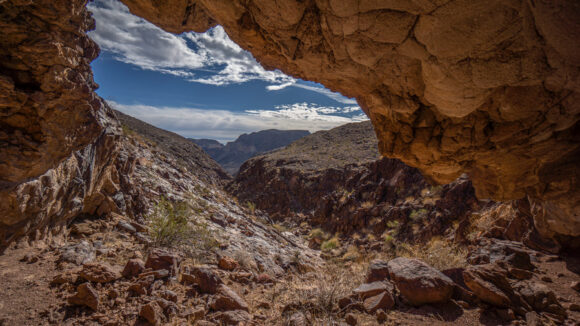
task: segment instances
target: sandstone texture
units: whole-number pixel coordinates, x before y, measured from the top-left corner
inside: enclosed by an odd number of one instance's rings
[[[321,83],[333,90],[356,99],[371,119],[377,134],[381,153],[416,167],[437,183],[448,183],[465,172],[469,174],[479,197],[500,200],[518,199],[528,196],[532,199],[535,223],[544,235],[580,235],[579,209],[580,205],[579,168],[580,146],[578,128],[580,113],[580,43],[580,5],[575,1],[464,1],[460,0],[422,1],[319,0],[313,1],[217,1],[209,0],[185,1],[123,0],[132,12],[171,32],[204,31],[217,24],[222,25],[230,37],[243,48],[249,50],[266,68],[277,68],[292,76]]]

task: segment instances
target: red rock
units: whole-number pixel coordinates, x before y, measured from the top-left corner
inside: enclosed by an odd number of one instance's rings
[[[209,267],[192,267],[189,273],[182,274],[182,280],[188,283],[192,283],[198,286],[202,293],[206,293],[213,294],[217,292],[219,285],[223,283],[219,276],[215,273],[214,273]]]
[[[442,273],[418,259],[399,257],[388,262],[389,274],[390,278],[405,299],[411,304],[416,306],[429,303],[437,303],[449,301],[453,293],[454,284],[452,280]]]
[[[79,276],[86,280],[91,282],[102,283],[106,283],[111,282],[120,278],[121,276],[119,272],[108,265],[104,263],[88,263],[83,265],[83,268],[80,273]]]
[[[235,310],[231,311],[226,311],[215,314],[213,318],[218,321],[220,321],[221,325],[248,325],[252,318],[252,317],[247,311],[243,310]]]
[[[138,316],[140,316],[147,320],[150,324],[155,325],[161,325],[165,323],[165,317],[162,308],[158,305],[156,301],[152,301],[142,306]]]
[[[260,274],[256,277],[256,282],[264,284],[274,283],[275,282],[273,278],[268,274],[264,273]]]
[[[470,266],[463,273],[465,282],[468,288],[481,300],[487,303],[500,307],[509,307],[511,302],[508,296],[508,294],[504,293],[504,289],[511,289],[511,286],[505,277],[505,273],[494,266],[488,264],[486,265]]]
[[[158,270],[163,269],[169,271],[170,275],[177,275],[178,267],[181,260],[179,256],[166,250],[160,249],[153,249],[149,254],[145,264],[145,268],[150,268],[154,270]]]
[[[351,313],[349,313],[345,315],[345,321],[348,325],[352,326],[356,326],[358,322],[358,321],[355,315]]]
[[[68,298],[68,303],[74,305],[81,305],[89,307],[93,310],[97,311],[99,306],[99,296],[97,291],[88,283],[83,283],[77,287],[77,292],[75,295]]]
[[[137,276],[142,273],[145,269],[145,263],[140,259],[136,258],[134,259],[130,259],[125,266],[122,272],[122,274],[125,278],[129,278]]]
[[[390,282],[386,281],[377,281],[375,282],[361,285],[357,288],[353,290],[353,293],[359,296],[360,298],[365,299],[369,297],[375,296],[383,292],[388,291],[393,292],[393,286]]]
[[[367,312],[371,314],[375,312],[379,309],[387,310],[393,308],[395,304],[395,302],[392,292],[385,291],[377,295],[365,299],[363,304]]]
[[[387,262],[382,260],[373,260],[370,264],[367,271],[366,279],[366,283],[372,283],[378,281],[382,281],[389,278]]]
[[[233,290],[223,284],[219,286],[217,293],[210,301],[210,306],[213,310],[218,311],[241,310],[249,311],[247,303],[237,294]]]
[[[237,261],[232,258],[227,256],[224,256],[220,258],[218,263],[218,267],[225,270],[231,271],[237,268],[239,266],[238,265]]]

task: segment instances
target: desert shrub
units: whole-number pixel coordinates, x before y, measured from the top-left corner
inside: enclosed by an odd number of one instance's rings
[[[218,244],[206,223],[198,221],[192,220],[191,209],[187,202],[172,202],[162,197],[147,217],[149,224],[149,234],[153,241],[153,246],[158,247],[192,247],[196,249],[208,250],[214,247]]]
[[[288,231],[288,228],[285,226],[281,224],[276,223],[271,226],[276,230],[281,233]]]
[[[256,204],[252,202],[248,201],[247,200],[246,205],[251,214],[254,215],[256,210]]]
[[[321,250],[325,251],[329,251],[338,248],[340,245],[339,239],[335,236],[325,241],[321,244]]]
[[[358,247],[354,245],[350,245],[347,249],[347,250],[342,257],[342,260],[345,261],[356,261],[362,258],[361,254],[358,249]]]
[[[395,251],[395,256],[407,257],[412,258],[417,258],[440,270],[449,268],[462,267],[466,266],[467,249],[463,247],[435,237],[425,244],[411,245],[404,243],[397,243]]]
[[[426,209],[421,209],[417,210],[413,210],[409,216],[410,219],[414,221],[416,221],[422,218],[426,215],[427,211]]]
[[[328,236],[323,230],[319,228],[316,228],[311,230],[308,237],[311,239],[319,239],[324,240],[328,238]]]

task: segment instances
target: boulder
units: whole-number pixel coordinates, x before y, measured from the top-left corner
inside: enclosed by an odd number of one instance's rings
[[[464,280],[467,286],[480,300],[498,307],[509,307],[511,302],[509,296],[513,291],[506,277],[506,272],[495,265],[489,264],[484,265],[471,266],[466,269],[463,273]]]
[[[231,271],[238,267],[238,265],[237,261],[232,258],[227,256],[224,256],[219,259],[218,266],[220,268],[229,271]]]
[[[162,309],[156,301],[151,301],[140,308],[139,316],[145,319],[152,325],[163,325],[165,322],[165,317]]]
[[[145,268],[150,268],[156,270],[164,269],[169,271],[170,275],[177,275],[178,269],[179,264],[181,260],[179,256],[166,250],[160,249],[153,249],[149,254],[145,264]]]
[[[413,305],[418,306],[424,304],[445,302],[449,300],[453,293],[454,284],[451,279],[439,271],[418,259],[400,257],[392,260],[387,263],[390,278],[406,301]]]
[[[377,295],[368,298],[364,300],[363,304],[366,311],[371,314],[375,313],[379,309],[388,310],[394,307],[395,303],[395,299],[392,293],[393,292],[385,291]]]
[[[393,293],[393,286],[390,282],[386,281],[376,281],[376,282],[364,284],[353,290],[353,293],[362,299],[365,299],[369,297],[375,296],[383,292],[387,291]]]
[[[246,325],[251,321],[252,317],[247,311],[243,310],[234,310],[228,311],[220,312],[214,315],[213,319],[220,322],[220,325]]]
[[[218,288],[218,290],[214,297],[211,299],[209,304],[212,309],[216,311],[220,311],[241,310],[249,311],[249,308],[247,304],[240,296],[227,286],[222,284]]]
[[[366,283],[370,283],[378,281],[383,281],[389,277],[388,270],[387,262],[382,260],[373,260],[370,264],[367,271],[366,279]]]
[[[88,283],[82,283],[77,288],[77,292],[75,295],[68,298],[67,302],[72,305],[77,305],[86,306],[90,308],[95,311],[97,311],[99,306],[99,296],[97,291]]]
[[[96,257],[96,253],[95,249],[92,244],[84,240],[78,243],[65,246],[60,249],[60,260],[78,265],[84,264],[93,261]]]
[[[106,283],[114,281],[121,277],[119,271],[104,263],[87,263],[89,264],[84,264],[79,276],[84,279],[91,282],[102,283]]]
[[[145,264],[141,259],[135,258],[134,259],[130,259],[126,264],[122,272],[122,274],[125,278],[129,278],[137,276],[142,273],[145,269]]]
[[[202,293],[206,293],[213,294],[217,292],[219,285],[223,283],[220,277],[215,273],[208,267],[199,266],[197,267],[193,267],[188,271],[182,274],[182,280],[187,283],[196,284]]]

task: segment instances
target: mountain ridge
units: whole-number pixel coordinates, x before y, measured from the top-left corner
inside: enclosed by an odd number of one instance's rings
[[[199,146],[204,150],[230,174],[235,175],[243,163],[250,158],[263,153],[283,147],[305,136],[310,135],[310,132],[306,130],[290,130],[269,129],[256,132],[242,134],[235,140],[224,145],[213,139],[198,139],[188,138]]]

